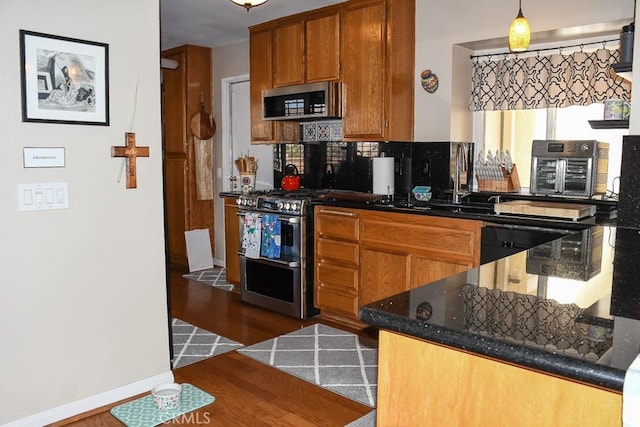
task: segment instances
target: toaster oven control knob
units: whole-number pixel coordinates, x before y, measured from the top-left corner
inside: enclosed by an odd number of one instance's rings
[[[580,148],[582,152],[588,152],[590,148],[588,144],[582,144]]]

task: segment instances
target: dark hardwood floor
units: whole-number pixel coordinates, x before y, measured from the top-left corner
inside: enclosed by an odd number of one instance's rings
[[[174,370],[175,381],[179,383],[190,383],[212,394],[217,399],[214,403],[190,414],[190,416],[174,420],[170,424],[183,425],[253,426],[343,426],[371,411],[371,408],[284,373],[233,351]],[[301,321],[242,303],[238,294],[221,290],[183,278],[178,270],[169,273],[171,310],[172,316],[244,344],[251,345],[321,321],[317,318]],[[54,425],[99,426],[122,426],[109,412],[110,408],[123,402],[111,405]],[[324,324],[349,330],[344,326],[321,320]]]

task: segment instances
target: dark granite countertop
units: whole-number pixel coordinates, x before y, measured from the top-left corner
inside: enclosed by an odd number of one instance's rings
[[[360,320],[379,328],[394,331],[520,366],[621,392],[626,371],[640,351],[640,294],[638,288],[640,265],[636,259],[640,249],[640,231],[609,226],[594,226],[583,231],[482,266],[365,306],[360,309]]]

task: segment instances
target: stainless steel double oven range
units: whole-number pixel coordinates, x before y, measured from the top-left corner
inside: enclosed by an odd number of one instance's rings
[[[301,319],[310,318],[319,313],[313,304],[313,218],[311,202],[314,192],[305,190],[289,192],[274,190],[267,192],[256,192],[240,195],[237,200],[240,226],[239,234],[240,244],[241,299],[246,302]],[[259,240],[264,245],[266,240],[272,236],[266,236],[267,226],[263,221],[277,221],[275,242],[279,250],[266,254],[262,250],[258,253],[243,248],[242,242],[247,240],[248,231],[245,226],[250,218],[255,223],[256,218],[260,219],[261,228]]]

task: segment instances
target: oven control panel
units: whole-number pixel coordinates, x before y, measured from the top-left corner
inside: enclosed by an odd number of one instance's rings
[[[260,211],[273,212],[297,215],[301,215],[304,207],[304,201],[300,200],[284,199],[268,197],[268,198],[258,198],[257,209]]]

